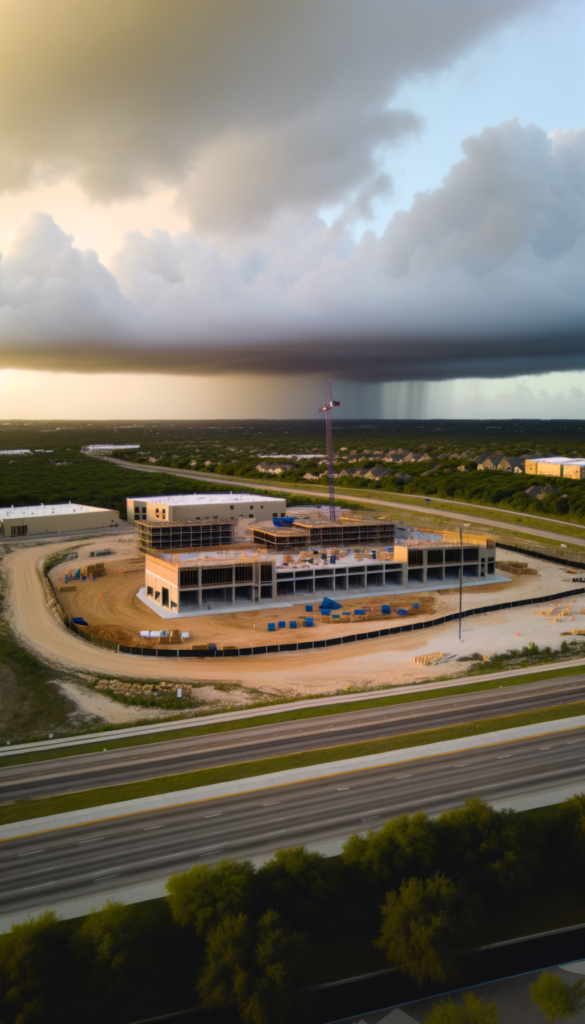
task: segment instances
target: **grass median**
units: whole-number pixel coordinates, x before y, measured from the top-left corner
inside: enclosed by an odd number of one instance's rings
[[[436,690],[403,690],[395,695],[380,697],[371,696],[345,704],[334,704],[305,708],[292,708],[270,714],[254,716],[248,718],[207,724],[200,724],[153,734],[140,734],[117,739],[111,733],[101,732],[94,743],[86,743],[64,748],[34,751],[2,757],[0,761],[0,769],[11,766],[97,753],[104,751],[180,740],[193,737],[260,727],[295,721],[364,711],[378,707],[386,707],[503,688],[577,675],[585,674],[585,666],[572,666],[538,671],[536,667],[533,673],[500,679],[457,684]]]
[[[416,746],[474,736],[491,732],[585,715],[585,700],[571,704],[518,714],[485,719],[475,722],[406,734],[399,736],[299,752],[280,756],[201,769],[179,774],[44,798],[19,801],[0,807],[0,824],[4,824],[144,797],[178,792],[188,789],[336,761],[389,752]]]

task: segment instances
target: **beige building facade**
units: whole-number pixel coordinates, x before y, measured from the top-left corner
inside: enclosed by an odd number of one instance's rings
[[[585,479],[585,460],[581,459],[573,459],[566,457],[551,457],[542,459],[526,460],[525,465],[525,473],[528,475],[542,475],[560,477],[579,480]]]
[[[195,493],[182,495],[141,497],[127,499],[127,518],[129,522],[146,522],[195,523],[222,520],[237,522],[241,519],[271,519],[275,517],[286,515],[286,499],[252,494],[231,493],[225,494]]]
[[[0,509],[0,532],[3,537],[18,537],[67,532],[91,529],[116,528],[121,524],[118,513],[114,510],[71,503],[62,504],[13,507]]]

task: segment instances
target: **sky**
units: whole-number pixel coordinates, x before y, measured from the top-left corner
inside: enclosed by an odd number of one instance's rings
[[[346,417],[582,417],[585,392],[585,153],[583,39],[585,15],[581,0],[287,0],[87,0],[0,0],[0,407],[3,418],[297,418],[315,415],[329,376]]]

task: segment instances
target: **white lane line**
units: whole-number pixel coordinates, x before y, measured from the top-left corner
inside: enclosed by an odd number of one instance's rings
[[[142,829],[145,831],[147,831],[157,829],[164,827],[163,825],[160,825],[156,826],[152,826]]]
[[[499,759],[503,759],[511,757],[513,755],[507,754],[509,755],[500,755],[496,758]]]
[[[281,803],[281,801],[269,801],[271,802],[266,802],[261,805],[263,806],[271,806],[276,805]]]
[[[102,839],[106,837],[104,836],[100,836],[102,837],[97,837],[85,840],[79,841],[79,845],[86,844],[84,843],[89,843],[101,840]]]
[[[467,762],[463,763],[458,763],[453,765],[453,767],[460,767],[467,766],[471,763],[470,762]]]
[[[339,787],[337,791],[346,791],[350,789],[350,787]]]
[[[37,854],[42,853],[45,851],[43,850],[34,850],[36,851],[31,851],[26,853],[22,853],[17,855],[18,858],[31,856]]]
[[[548,750],[552,748],[549,746],[544,746],[546,747],[542,747],[538,748],[542,751],[545,750]]]
[[[210,814],[204,815],[204,818],[213,818],[211,817],[221,816],[222,812],[215,812]]]
[[[412,774],[406,774],[408,775],[403,775],[395,777],[397,779],[401,779],[408,778],[412,777]]]
[[[23,888],[19,891],[27,891],[38,888],[43,887],[44,887],[56,884],[55,882],[51,881],[52,882],[42,883],[32,886]]]

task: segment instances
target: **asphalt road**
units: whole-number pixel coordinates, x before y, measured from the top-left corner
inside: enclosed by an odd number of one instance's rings
[[[443,696],[421,702],[375,708],[232,731],[62,758],[52,761],[0,768],[0,805],[20,799],[47,796],[175,774],[202,768],[363,741],[473,721],[483,718],[517,713],[585,699],[585,673],[574,677],[447,697]]]
[[[423,809],[430,813],[458,805],[469,795],[478,794],[489,800],[502,800],[559,787],[585,785],[585,730],[575,730],[538,738],[516,741],[374,769],[370,769],[149,812],[135,814],[10,840],[0,843],[0,915],[125,887],[164,877],[201,862],[261,855],[289,845],[314,843],[377,827],[396,814]]]
[[[434,509],[429,506],[411,505],[403,502],[391,501],[379,496],[382,492],[377,492],[377,496],[369,498],[360,493],[359,496],[341,492],[337,496],[357,503],[417,512],[426,516],[438,516],[489,526],[495,529],[508,529],[521,534],[571,543],[580,546],[585,546],[585,539],[574,536],[528,526],[517,522],[518,515],[511,512],[509,521],[495,519],[467,512],[458,512],[447,509]],[[131,470],[149,473],[165,473],[193,480],[202,480],[216,484],[236,485],[241,487],[254,485],[252,481],[247,485],[242,479],[219,476],[215,474],[206,474],[159,466],[153,467],[135,464],[106,456],[104,460]],[[282,483],[278,486],[271,486],[262,482],[262,489],[271,492],[288,493],[293,497],[307,495],[313,498],[322,496],[325,503],[327,499],[326,494]],[[583,529],[581,524],[566,523],[569,526]],[[500,515],[506,515],[507,509],[496,509]],[[478,508],[478,506],[469,505],[465,508]],[[559,520],[551,520],[558,523],[564,522]],[[437,501],[444,500],[438,497]]]

